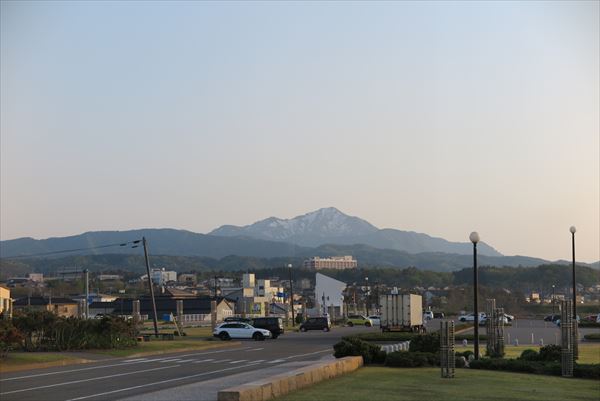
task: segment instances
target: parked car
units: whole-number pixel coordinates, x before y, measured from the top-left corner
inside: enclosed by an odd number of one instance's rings
[[[373,326],[380,326],[381,324],[381,317],[377,315],[373,315],[368,317],[372,322]]]
[[[460,316],[459,317],[459,321],[464,322],[474,322],[475,318],[475,314],[474,313],[470,313],[468,314],[464,314]],[[479,318],[480,322],[481,320],[486,318],[486,314],[483,312],[479,312]]]
[[[445,318],[445,314],[442,312],[433,312],[433,318],[436,319],[443,319]]]
[[[583,317],[583,321],[594,322],[598,322],[600,319],[600,314],[591,314],[593,315],[589,315],[584,318]]]
[[[259,317],[252,320],[252,326],[256,328],[266,329],[270,331],[273,339],[275,339],[279,336],[284,333],[284,329],[283,322],[282,318],[278,317]]]
[[[544,319],[544,321],[553,322],[560,319],[561,317],[561,315],[559,314],[550,314],[552,315],[547,315]]]
[[[554,323],[558,326],[560,327],[561,323],[561,319],[560,318],[556,320],[552,323]],[[579,323],[581,320],[579,315],[577,315],[576,318],[577,322]]]
[[[240,322],[226,322],[217,326],[213,332],[213,336],[219,338],[223,341],[233,339],[253,339],[256,341],[262,341],[271,337],[271,332],[268,330],[256,328],[246,323]]]
[[[514,316],[506,313],[503,314],[503,316],[509,321],[507,322],[512,322],[514,320]]]
[[[252,323],[252,319],[241,317],[235,316],[231,316],[233,317],[226,317],[224,320],[224,322],[241,322],[245,323],[250,324]]]
[[[432,320],[434,317],[434,315],[432,311],[424,311],[423,314],[423,320]]]
[[[356,325],[360,325],[368,327],[372,327],[373,323],[370,319],[362,315],[349,315],[347,318],[347,325],[351,327]]]
[[[309,330],[315,330],[330,331],[331,327],[330,321],[328,317],[311,317],[301,324],[299,328],[301,332],[305,332]]]
[[[498,319],[499,323],[501,320],[504,324],[508,324],[509,322],[509,318],[508,320],[507,316],[499,316]],[[483,317],[485,318],[479,320],[479,326],[485,326],[487,322],[487,317]]]

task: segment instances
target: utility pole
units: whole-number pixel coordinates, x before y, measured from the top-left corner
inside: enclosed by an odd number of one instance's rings
[[[142,240],[144,251],[145,262],[147,271],[148,280],[148,284],[150,291],[153,309],[153,320],[155,335],[155,337],[158,337],[157,315],[155,298],[151,275],[150,270],[148,253],[147,246],[147,242],[144,236]]]
[[[85,268],[84,272],[85,276],[85,300],[84,307],[85,319],[89,319],[89,270]]]
[[[293,304],[293,291],[292,270],[292,264],[288,264],[289,274],[290,294],[290,312],[292,324],[292,327],[296,326],[295,325],[294,313]]]

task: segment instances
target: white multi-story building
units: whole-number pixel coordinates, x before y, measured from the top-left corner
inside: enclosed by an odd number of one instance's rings
[[[304,268],[317,269],[351,269],[357,267],[357,261],[351,256],[333,256],[335,257],[326,258],[314,257],[304,261]]]
[[[171,281],[177,281],[177,273],[174,271],[167,271],[163,268],[161,269],[152,269],[151,274],[152,282],[157,285],[163,285]]]

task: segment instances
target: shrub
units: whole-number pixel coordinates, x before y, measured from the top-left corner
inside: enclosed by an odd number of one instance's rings
[[[439,356],[433,353],[423,352],[417,352],[397,351],[387,354],[385,362],[385,366],[396,367],[413,367],[434,366],[439,364]]]
[[[464,368],[465,366],[465,359],[468,359],[468,357],[463,357],[465,358],[464,360],[462,356],[455,356],[455,367],[458,368]]]
[[[544,361],[553,362],[561,362],[561,346],[557,345],[551,344],[540,348],[539,355],[540,360]]]
[[[468,361],[469,356],[474,354],[473,351],[469,350],[467,350],[463,352],[456,352],[455,355],[456,357],[460,357],[462,356],[466,358]]]
[[[589,328],[596,328],[600,327],[600,323],[589,321],[580,321],[578,324],[578,325],[581,329],[582,327]]]
[[[416,336],[411,340],[409,348],[409,352],[417,352],[438,353],[440,349],[440,339],[438,333],[432,333],[430,334],[425,334]]]
[[[574,367],[574,377],[589,379],[600,380],[600,364],[576,364]]]
[[[535,350],[531,349],[525,349],[518,358],[519,360],[532,361],[536,361],[540,360],[540,357],[539,353]]]
[[[465,339],[469,341],[474,341],[474,334],[459,334],[455,336],[455,341],[461,341]],[[485,335],[481,335],[480,333],[479,338],[479,340],[482,341],[487,341],[487,336]]]
[[[363,358],[364,364],[379,363],[383,363],[386,358],[385,352],[381,350],[380,346],[368,343],[357,338],[345,337],[346,338],[334,345],[334,356],[337,358],[348,356],[362,356]]]

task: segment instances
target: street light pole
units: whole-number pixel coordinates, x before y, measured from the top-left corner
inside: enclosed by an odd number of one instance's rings
[[[366,287],[366,295],[365,300],[366,314],[368,317],[369,313],[369,290],[368,281],[368,277],[365,277]]]
[[[290,295],[290,312],[292,324],[292,327],[296,326],[295,325],[294,313],[293,304],[293,290],[292,269],[292,264],[288,264],[289,274]]]
[[[469,237],[473,245],[473,274],[474,296],[474,357],[476,360],[479,359],[479,323],[478,300],[478,284],[477,261],[477,244],[480,239],[478,232],[472,232]]]
[[[576,319],[577,319],[576,308],[576,280],[575,263],[576,265],[575,256],[575,237],[576,227],[571,225],[570,230],[572,237],[572,290],[573,312],[573,318],[575,321],[575,325],[577,324]]]
[[[552,301],[551,299],[552,305],[552,313],[554,316],[555,312],[555,286],[553,283],[552,288]]]

